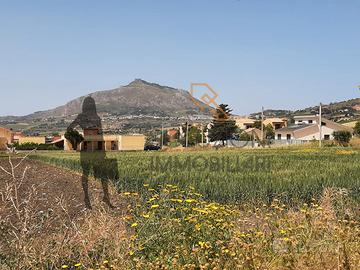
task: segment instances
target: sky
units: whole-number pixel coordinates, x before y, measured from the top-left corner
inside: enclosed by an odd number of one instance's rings
[[[191,83],[208,83],[219,95],[217,102],[229,104],[234,113],[243,115],[260,110],[263,105],[267,109],[298,109],[318,104],[344,100],[359,97],[360,71],[360,1],[300,0],[274,0],[270,1],[250,0],[132,0],[102,1],[80,0],[36,0],[32,1],[0,0],[0,115],[22,115],[62,105],[74,98],[96,91],[110,89],[130,83],[135,78],[183,89],[189,90]]]

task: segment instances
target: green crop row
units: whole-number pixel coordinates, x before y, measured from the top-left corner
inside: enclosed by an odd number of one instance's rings
[[[307,202],[314,198],[319,198],[326,187],[334,187],[341,188],[353,198],[360,201],[360,151],[352,149],[301,149],[223,150],[180,152],[109,152],[101,161],[97,160],[96,164],[102,168],[103,173],[102,177],[117,176],[111,179],[120,191],[128,191],[141,192],[145,183],[149,183],[153,187],[164,184],[174,184],[182,188],[193,187],[207,198],[218,202],[237,203],[248,201],[254,201],[271,202],[275,197],[289,203]],[[73,170],[81,173],[82,169],[79,153],[36,153],[31,158]]]

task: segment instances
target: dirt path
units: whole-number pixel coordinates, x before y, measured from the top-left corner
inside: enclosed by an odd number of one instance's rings
[[[81,212],[85,211],[84,196],[81,183],[81,176],[73,172],[34,160],[25,160],[16,170],[16,176],[20,178],[25,168],[28,167],[23,183],[19,189],[19,196],[24,197],[28,195],[31,190],[36,190],[34,199],[35,203],[34,208],[40,211],[55,211],[65,207],[68,211],[68,216],[73,217],[78,216]],[[93,207],[93,208],[105,206],[101,203],[102,195],[102,191],[101,184],[94,180],[89,180],[89,191]],[[10,181],[11,177],[2,171],[0,169],[0,192],[4,191],[6,181]],[[113,205],[120,211],[122,204],[118,196],[112,191],[111,197]],[[0,165],[10,171],[10,166],[6,158],[0,158]],[[12,163],[16,164],[20,159],[14,159]]]

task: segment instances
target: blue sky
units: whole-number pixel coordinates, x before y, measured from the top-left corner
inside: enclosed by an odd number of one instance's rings
[[[218,101],[229,104],[236,114],[244,114],[260,110],[261,106],[268,108],[295,109],[307,106],[358,97],[360,92],[356,87],[360,82],[360,1],[318,1],[194,0],[165,0],[91,1],[87,0],[51,1],[0,1],[0,88],[1,98],[0,115],[21,115],[58,106],[74,98],[98,90],[104,90],[127,84],[136,78],[184,89],[189,89],[191,82],[207,82],[220,94]]]

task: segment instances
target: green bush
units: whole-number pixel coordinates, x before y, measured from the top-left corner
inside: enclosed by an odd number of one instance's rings
[[[352,136],[352,134],[348,131],[334,131],[333,134],[334,138],[337,143],[341,145],[346,146],[348,145]]]

